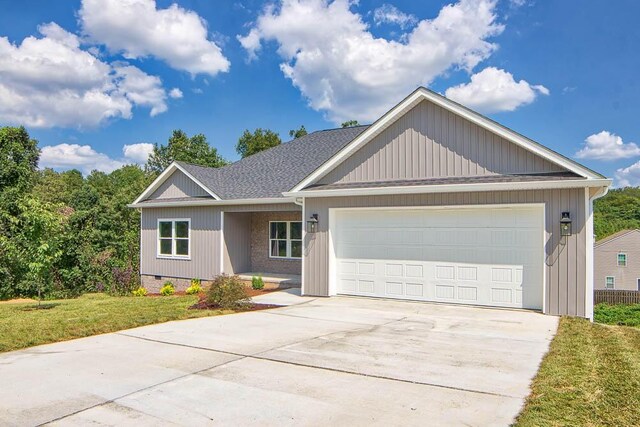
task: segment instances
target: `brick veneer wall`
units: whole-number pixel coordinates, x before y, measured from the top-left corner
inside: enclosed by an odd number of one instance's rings
[[[269,221],[301,221],[301,212],[253,212],[251,222],[251,263],[252,271],[256,272],[271,273],[290,274],[301,275],[301,259],[278,259],[269,257]]]

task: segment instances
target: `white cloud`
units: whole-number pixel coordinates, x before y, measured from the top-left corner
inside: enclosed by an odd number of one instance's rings
[[[135,143],[137,144],[125,145],[123,147],[123,153],[125,158],[139,164],[143,164],[147,162],[149,156],[153,150],[155,144],[147,143]]]
[[[602,132],[588,136],[585,140],[585,144],[574,156],[582,159],[613,160],[637,156],[640,156],[640,147],[632,142],[628,143],[624,143],[621,137],[612,133],[603,130]]]
[[[0,37],[0,121],[13,124],[21,124],[34,127],[92,127],[112,118],[131,118],[133,105],[150,106],[152,116],[166,110],[165,92],[158,77],[148,75],[137,68],[124,63],[110,64],[103,62],[94,55],[81,48],[79,38],[53,22],[39,27],[42,37],[29,36],[18,45],[13,44],[5,37]]]
[[[39,162],[39,167],[48,167],[58,169],[77,169],[86,175],[90,173],[94,170],[109,173],[127,164],[145,164],[150,153],[152,152],[154,145],[150,143],[139,143],[122,146],[123,157],[119,159],[114,159],[103,153],[97,151],[89,145],[61,143],[61,144],[50,146],[46,146],[42,148]]]
[[[169,95],[171,98],[178,99],[183,97],[183,92],[178,88],[174,88],[170,90]]]
[[[151,108],[150,114],[152,117],[163,112],[167,111],[166,98],[166,93],[162,86],[160,78],[156,76],[152,76],[148,75],[136,67],[126,64],[115,64],[114,70],[120,91],[124,92],[127,99],[137,105],[146,106]]]
[[[83,31],[91,40],[107,46],[111,51],[122,52],[126,58],[138,58],[152,56],[165,61],[173,68],[187,71],[193,74],[204,73],[212,75],[228,71],[230,64],[216,43],[208,39],[207,22],[196,13],[174,4],[165,9],[157,9],[155,0],[83,0],[79,14],[79,18]]]
[[[640,186],[640,161],[635,163],[628,167],[616,170],[614,183],[615,187],[627,187],[631,186],[635,187]]]
[[[108,173],[123,166],[125,163],[111,158],[105,154],[96,151],[88,145],[71,144],[64,143],[53,146],[46,146],[42,148],[39,163],[40,167],[48,167],[60,169],[79,169],[84,175],[89,174],[92,170],[96,170]]]
[[[541,85],[531,85],[526,80],[515,81],[512,74],[503,70],[493,67],[489,67],[471,76],[470,82],[449,88],[445,93],[446,97],[485,114],[503,111],[512,111],[521,106],[532,103],[539,94],[549,95],[549,90]]]
[[[312,108],[327,112],[329,118],[336,122],[348,119],[367,121],[377,118],[402,97],[420,85],[427,85],[451,68],[470,70],[483,60],[490,56],[497,46],[486,39],[503,32],[503,26],[496,22],[495,0],[461,0],[457,3],[443,7],[436,18],[422,20],[409,32],[402,34],[399,41],[374,37],[360,15],[349,10],[352,2],[346,0],[283,0],[278,6],[270,5],[266,7],[248,33],[237,38],[252,58],[259,52],[263,41],[277,41],[279,54],[284,60],[280,69],[304,95]]]
[[[373,13],[374,21],[376,25],[387,24],[394,24],[399,25],[403,29],[413,26],[417,23],[417,18],[410,14],[406,14],[393,5],[387,4],[383,4],[383,5],[375,9]]]

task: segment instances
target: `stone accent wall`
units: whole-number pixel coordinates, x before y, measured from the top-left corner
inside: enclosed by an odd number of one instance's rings
[[[301,275],[301,259],[278,259],[269,257],[269,221],[302,221],[301,212],[253,212],[251,222],[251,266],[253,272],[276,273]]]
[[[168,277],[160,276],[160,279],[156,279],[154,275],[141,275],[141,286],[145,288],[149,292],[147,293],[155,294],[159,293],[164,283],[168,281],[172,282],[177,292],[185,291],[191,284],[191,279]],[[202,280],[200,285],[204,288],[210,285],[211,281]]]

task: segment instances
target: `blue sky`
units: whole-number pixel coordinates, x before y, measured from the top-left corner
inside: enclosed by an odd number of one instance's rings
[[[638,1],[581,1],[471,0],[422,2],[390,0],[349,2],[316,0],[259,1],[149,0],[2,1],[0,18],[0,125],[24,124],[44,149],[42,163],[62,170],[75,167],[87,172],[93,168],[107,171],[127,162],[143,161],[149,143],[165,143],[172,129],[204,134],[226,159],[237,160],[234,146],[243,129],[270,128],[287,140],[289,130],[304,124],[309,131],[334,127],[347,118],[370,122],[421,84],[482,112],[505,125],[616,180],[617,185],[640,185],[640,144],[639,109],[640,32],[635,21],[640,12]]]

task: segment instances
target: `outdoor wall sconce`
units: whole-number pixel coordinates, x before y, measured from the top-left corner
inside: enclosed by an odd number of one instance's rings
[[[318,214],[312,214],[307,222],[307,230],[305,230],[309,233],[315,233],[317,232],[318,222]]]
[[[570,213],[568,212],[562,212],[561,217],[560,223],[561,229],[561,236],[571,236],[572,234],[572,221],[570,217]]]

